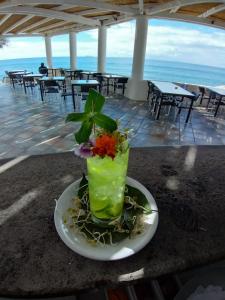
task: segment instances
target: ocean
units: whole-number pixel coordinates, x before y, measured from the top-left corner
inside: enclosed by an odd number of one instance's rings
[[[157,80],[177,82],[210,85],[225,85],[225,69],[216,67],[199,65],[186,63],[169,61],[146,59],[144,73],[144,79],[149,80]],[[37,72],[41,62],[46,62],[46,58],[38,58],[13,59],[7,60],[0,60],[0,78],[3,78],[6,70],[21,69],[25,69],[29,71]],[[128,76],[130,76],[132,67],[132,58],[107,58],[106,63],[106,72]],[[77,64],[78,69],[96,71],[97,67],[97,57],[78,57]],[[53,57],[53,66],[56,68],[69,68],[69,57]]]

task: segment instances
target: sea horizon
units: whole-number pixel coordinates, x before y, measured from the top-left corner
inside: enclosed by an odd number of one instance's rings
[[[169,60],[161,60],[153,58],[145,59],[144,78],[146,80],[157,80],[198,84],[211,85],[225,85],[225,68],[194,64],[194,63],[177,62]],[[35,57],[33,58],[17,58],[0,60],[0,78],[5,77],[5,71],[16,69],[25,69],[36,73],[41,62],[46,63],[46,57]],[[118,74],[130,77],[132,68],[132,57],[107,57],[106,62],[106,72]],[[97,57],[89,56],[82,56],[77,58],[77,68],[80,69],[93,71],[97,71]],[[69,56],[62,56],[60,57],[53,57],[53,68],[70,68],[70,60]]]

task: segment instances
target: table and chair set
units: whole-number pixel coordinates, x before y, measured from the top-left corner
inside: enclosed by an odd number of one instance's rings
[[[153,80],[148,82],[148,93],[147,98],[149,106],[149,110],[155,117],[157,121],[160,117],[160,114],[162,110],[162,107],[168,107],[168,114],[170,113],[171,107],[177,108],[177,112],[176,117],[181,113],[182,109],[186,109],[187,113],[185,121],[187,123],[190,118],[191,112],[194,106],[199,106],[204,107],[208,110],[213,110],[215,118],[217,116],[220,106],[225,105],[225,88],[221,86],[216,87],[204,85],[185,84],[160,81]]]
[[[200,86],[199,88],[201,92],[201,99],[200,103],[201,105],[206,107],[207,110],[213,110],[214,112],[214,117],[216,117],[218,113],[220,107],[225,105],[225,90],[224,86],[218,86],[214,87],[210,86]]]
[[[156,81],[148,81],[148,96],[147,96],[149,104],[149,111],[155,115],[156,120],[159,119],[162,108],[163,107],[167,106],[169,109],[168,115],[172,106],[178,109],[177,115],[179,115],[182,109],[186,109],[187,113],[185,121],[187,123],[189,120],[193,106],[193,103],[199,98],[199,94],[192,93],[185,89],[175,84],[170,82]]]
[[[25,70],[14,70],[6,73],[9,78],[10,83],[14,89],[16,84],[24,87],[24,91],[26,94],[29,88],[33,94],[34,88],[38,85],[40,89],[41,100],[43,101],[46,96],[50,94],[60,94],[65,100],[68,96],[72,97],[73,104],[74,110],[76,106],[75,101],[76,95],[84,101],[89,90],[89,89],[94,88],[100,92],[108,96],[112,92],[114,95],[119,89],[124,96],[127,80],[128,82],[128,78],[120,75],[112,74],[106,74],[89,71],[66,69],[48,69],[48,73],[44,74],[28,72]]]

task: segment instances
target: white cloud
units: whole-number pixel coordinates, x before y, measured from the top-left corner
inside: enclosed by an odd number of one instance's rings
[[[9,44],[1,49],[0,50],[0,59],[7,59],[22,58],[37,57],[41,57],[45,56],[45,46],[44,41],[42,38],[36,39],[38,38],[12,38],[9,40]]]
[[[214,29],[205,31],[194,29],[180,27],[168,26],[150,26],[149,29],[148,41],[147,45],[146,56],[148,58],[152,57],[170,60],[175,59],[181,61],[202,64],[220,66],[225,66],[225,60],[224,56],[225,48],[225,31],[223,34],[223,31]]]
[[[146,59],[153,58],[167,60],[174,60],[202,64],[208,64],[223,67],[225,67],[225,35],[224,31],[215,29],[204,29],[195,25],[186,27],[178,22],[173,22],[166,26],[161,21],[159,25],[149,25],[148,40],[146,54]],[[107,57],[132,57],[133,53],[135,30],[135,22],[128,22],[112,26],[108,29],[107,42]],[[11,38],[9,46],[0,50],[0,59],[35,57],[45,56],[45,46],[43,38]],[[97,45],[98,33],[96,29],[85,32],[85,34],[79,33],[77,38],[78,42],[78,56],[97,56]],[[62,37],[54,37],[52,45],[54,56],[69,56],[69,45],[68,38]]]

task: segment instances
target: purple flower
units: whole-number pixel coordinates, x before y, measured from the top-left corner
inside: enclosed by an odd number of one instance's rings
[[[92,153],[93,155],[91,148],[92,150],[93,145],[91,141],[85,143],[83,143],[79,145],[76,145],[74,151],[75,155],[79,156],[83,158],[87,158],[92,156]]]

